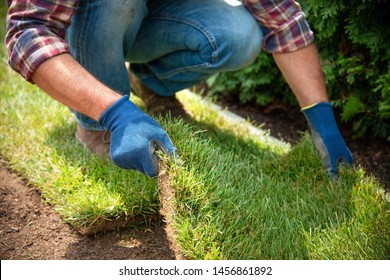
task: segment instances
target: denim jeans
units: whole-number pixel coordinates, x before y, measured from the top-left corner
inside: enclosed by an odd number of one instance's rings
[[[218,72],[238,70],[254,62],[260,51],[263,35],[260,27],[253,17],[240,2],[233,0],[112,0],[81,0],[68,33],[68,39],[73,57],[93,75],[106,85],[122,94],[130,95],[131,87],[124,61],[130,61],[131,70],[146,86],[162,96],[169,96],[180,90],[197,84]],[[74,113],[79,123],[87,129],[96,130],[105,130],[97,122],[75,111]]]

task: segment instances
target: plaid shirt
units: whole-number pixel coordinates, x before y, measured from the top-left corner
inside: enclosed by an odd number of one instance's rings
[[[66,29],[70,24],[71,18],[77,7],[79,0],[6,0],[9,8],[6,24],[7,30],[5,41],[11,67],[30,82],[31,76],[40,64],[49,58],[64,53],[69,53],[69,47],[64,39]],[[263,47],[266,52],[288,52],[296,50],[308,45],[313,41],[313,34],[298,3],[292,0],[242,0],[243,3],[258,21],[264,33]]]
[[[308,45],[313,42],[314,36],[306,20],[305,15],[302,11],[300,5],[296,2],[292,0],[241,0],[259,23],[264,33],[263,44],[263,49],[268,52],[289,52],[297,50]]]

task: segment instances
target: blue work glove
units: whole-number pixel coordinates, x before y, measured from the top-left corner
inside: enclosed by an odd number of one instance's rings
[[[352,155],[345,142],[337,126],[334,116],[331,103],[322,102],[302,110],[311,128],[311,136],[314,144],[321,157],[323,164],[325,170],[329,171],[334,179],[337,179],[338,175],[338,164],[341,163],[348,166],[352,165]]]
[[[99,119],[99,123],[111,131],[110,155],[113,162],[118,166],[125,169],[130,169],[137,170],[151,177],[157,177],[159,168],[158,161],[155,151],[160,150],[168,154],[172,157],[176,157],[176,150],[173,144],[169,138],[166,132],[157,122],[147,115],[129,100],[129,96],[123,96],[106,110]]]

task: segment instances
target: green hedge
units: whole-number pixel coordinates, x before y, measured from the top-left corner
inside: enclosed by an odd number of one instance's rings
[[[361,137],[369,135],[390,139],[390,32],[387,21],[390,16],[390,10],[386,8],[386,0],[362,0],[354,1],[332,0],[321,0],[315,1],[301,0],[300,3],[316,36],[316,43],[322,60],[329,95],[331,100],[340,113],[342,121],[350,123],[355,137]],[[210,93],[222,97],[227,94],[237,94],[241,103],[255,102],[260,105],[266,105],[272,102],[279,101],[289,104],[298,104],[269,54],[261,53],[257,60],[253,65],[236,72],[221,73],[207,80],[210,89]]]

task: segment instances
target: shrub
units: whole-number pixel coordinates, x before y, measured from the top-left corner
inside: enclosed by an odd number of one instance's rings
[[[301,5],[316,36],[316,43],[322,60],[329,97],[340,112],[342,121],[351,123],[353,132],[355,137],[362,137],[367,134],[390,139],[390,32],[388,28],[386,19],[390,18],[390,10],[385,9],[385,0],[363,0],[355,1],[333,0],[322,0],[316,1],[300,0]],[[260,105],[266,105],[277,100],[289,104],[297,104],[294,98],[269,54],[262,53],[254,65],[236,72],[218,74],[209,80],[210,93],[221,96],[228,94],[237,94],[241,103],[254,102]]]

